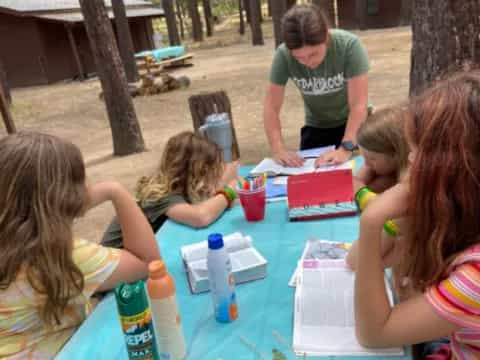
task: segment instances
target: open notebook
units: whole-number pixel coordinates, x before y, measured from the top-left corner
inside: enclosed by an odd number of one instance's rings
[[[380,359],[384,359],[388,356],[404,355],[404,348],[367,349],[360,345],[355,337],[354,312],[354,283],[355,275],[346,265],[344,259],[324,259],[304,263],[298,275],[295,295],[294,316],[293,349],[298,355],[327,356],[345,355],[370,356],[379,356]],[[385,284],[391,305],[393,304],[392,293],[387,280]]]

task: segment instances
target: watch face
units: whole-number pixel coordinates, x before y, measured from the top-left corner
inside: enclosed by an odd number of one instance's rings
[[[347,142],[342,142],[341,145],[343,148],[349,151],[354,151],[356,149],[356,145],[351,141],[345,141]]]

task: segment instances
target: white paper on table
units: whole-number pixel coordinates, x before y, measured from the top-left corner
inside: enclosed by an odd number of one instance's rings
[[[335,146],[334,145],[330,145],[330,146],[321,147],[310,149],[299,151],[296,153],[300,156],[304,158],[317,158],[325,152],[328,151],[335,150]]]
[[[273,159],[269,158],[265,158],[253,169],[251,170],[250,175],[257,176],[262,175],[266,173],[269,176],[276,176],[283,175],[283,176],[304,174],[305,173],[320,172],[344,169],[353,169],[355,163],[351,160],[347,162],[337,165],[325,165],[315,169],[315,159],[311,158],[305,160],[304,164],[300,167],[289,167],[283,166],[279,164]]]
[[[301,268],[297,281],[297,287],[295,295],[294,318],[293,349],[298,355],[354,355],[393,356],[404,354],[403,348],[370,349],[362,346],[358,343],[355,335],[354,312],[354,284],[355,274],[351,271],[346,266],[320,266],[316,268]],[[392,294],[387,281],[385,281],[389,302],[393,304]]]

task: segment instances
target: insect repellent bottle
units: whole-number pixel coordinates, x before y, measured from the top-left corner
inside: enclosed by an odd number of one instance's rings
[[[234,287],[234,280],[230,258],[224,246],[223,238],[221,234],[215,233],[208,236],[208,244],[207,265],[210,290],[213,302],[215,318],[219,322],[230,322],[235,320],[238,316],[238,310]]]
[[[175,292],[175,284],[173,279],[167,270],[162,260],[157,260],[150,263],[148,269],[147,287],[151,305],[152,315],[158,347],[159,354],[161,360],[180,360],[185,358],[186,353],[185,344]]]
[[[129,360],[159,360],[159,357],[156,344],[151,316],[147,295],[142,280],[131,284],[123,283],[116,287],[115,292],[115,296],[122,329],[124,333],[127,349]]]

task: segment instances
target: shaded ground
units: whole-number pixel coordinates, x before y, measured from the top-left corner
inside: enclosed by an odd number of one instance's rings
[[[14,104],[12,109],[17,128],[41,131],[67,138],[80,147],[86,160],[89,182],[114,179],[132,189],[138,176],[152,171],[158,161],[166,139],[180,131],[193,129],[187,100],[190,95],[203,91],[226,90],[230,98],[243,164],[253,164],[269,154],[262,122],[262,103],[274,47],[271,31],[272,24],[268,22],[264,25],[266,29],[266,45],[261,47],[252,47],[247,37],[242,39],[231,26],[226,26],[205,44],[192,46],[195,55],[193,67],[176,71],[173,75],[187,75],[193,80],[189,89],[152,96],[133,99],[149,152],[122,158],[112,158],[112,145],[109,125],[104,105],[98,98],[100,87],[98,80],[91,80],[81,83],[75,82],[13,90]],[[371,100],[377,107],[405,100],[408,93],[408,85],[411,36],[409,27],[392,29],[358,32],[369,52],[371,67],[369,87]],[[297,147],[304,114],[300,96],[295,88],[290,83],[287,88],[286,99],[282,115],[283,133],[287,144],[293,148]],[[76,229],[79,234],[88,239],[98,241],[113,212],[111,205],[107,204],[93,210],[77,222]],[[5,134],[1,127],[0,136]]]

